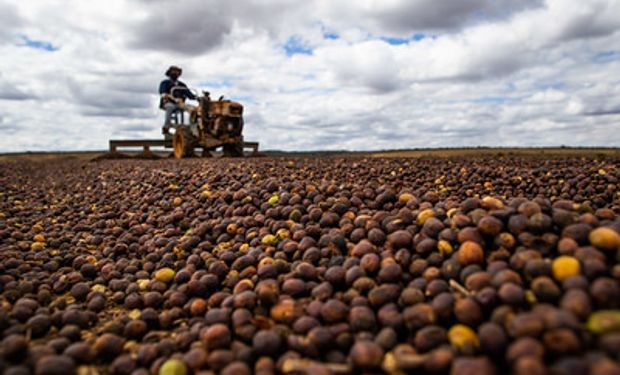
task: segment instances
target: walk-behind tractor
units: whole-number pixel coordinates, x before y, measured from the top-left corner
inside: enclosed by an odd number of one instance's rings
[[[255,156],[258,151],[258,142],[244,142],[242,133],[244,125],[243,116],[243,107],[240,103],[229,100],[224,100],[222,96],[216,101],[212,101],[208,92],[203,92],[203,96],[197,96],[198,105],[187,105],[182,99],[174,98],[174,88],[172,94],[165,98],[169,101],[175,102],[179,107],[172,115],[172,127],[173,133],[165,134],[164,140],[110,140],[110,153],[115,154],[120,147],[143,147],[144,154],[151,155],[150,147],[157,147],[172,148],[174,157],[181,158],[195,156],[195,149],[202,148],[202,156],[211,156],[211,152],[221,147],[224,156],[233,157],[239,157],[244,156],[244,149],[252,149]],[[185,114],[188,114],[189,122],[185,123]]]

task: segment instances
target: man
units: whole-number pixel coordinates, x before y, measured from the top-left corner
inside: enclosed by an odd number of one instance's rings
[[[169,134],[169,129],[171,126],[171,120],[172,116],[175,111],[181,111],[184,109],[173,99],[179,99],[182,103],[188,98],[194,100],[197,98],[187,87],[184,83],[178,80],[182,73],[182,69],[176,66],[170,66],[164,74],[169,78],[162,81],[159,86],[160,100],[160,108],[165,110],[165,122],[162,132],[164,135]]]

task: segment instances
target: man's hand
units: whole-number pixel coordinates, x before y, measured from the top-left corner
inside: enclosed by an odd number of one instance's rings
[[[179,98],[176,98],[169,94],[165,93],[163,93],[162,95],[161,93],[161,98],[165,100],[163,101],[168,101],[173,102],[177,104],[182,104],[183,102],[183,100]]]

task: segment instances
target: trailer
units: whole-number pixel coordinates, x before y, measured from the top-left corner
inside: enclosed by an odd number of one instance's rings
[[[119,149],[134,148],[142,148],[143,155],[150,155],[153,153],[151,148],[173,149],[173,139],[141,139],[136,139],[134,140],[109,140],[109,153],[114,154],[119,153]],[[248,155],[251,156],[257,156],[259,144],[258,142],[243,142],[242,147],[245,155],[246,150],[250,151]],[[204,149],[203,149],[202,155],[206,154]],[[200,148],[200,146],[196,146],[195,148]]]

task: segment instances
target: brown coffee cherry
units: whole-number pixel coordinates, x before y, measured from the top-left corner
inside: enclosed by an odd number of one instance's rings
[[[487,357],[459,357],[454,360],[452,368],[450,373],[454,375],[492,375],[496,374],[495,368],[491,362]]]
[[[484,253],[481,246],[477,243],[472,241],[467,241],[462,243],[458,251],[458,259],[460,264],[465,266],[472,264],[482,264],[484,261]]]
[[[369,341],[358,341],[352,346],[349,356],[351,362],[356,369],[367,370],[378,369],[381,365],[383,359],[384,353],[383,349],[376,343]]]

